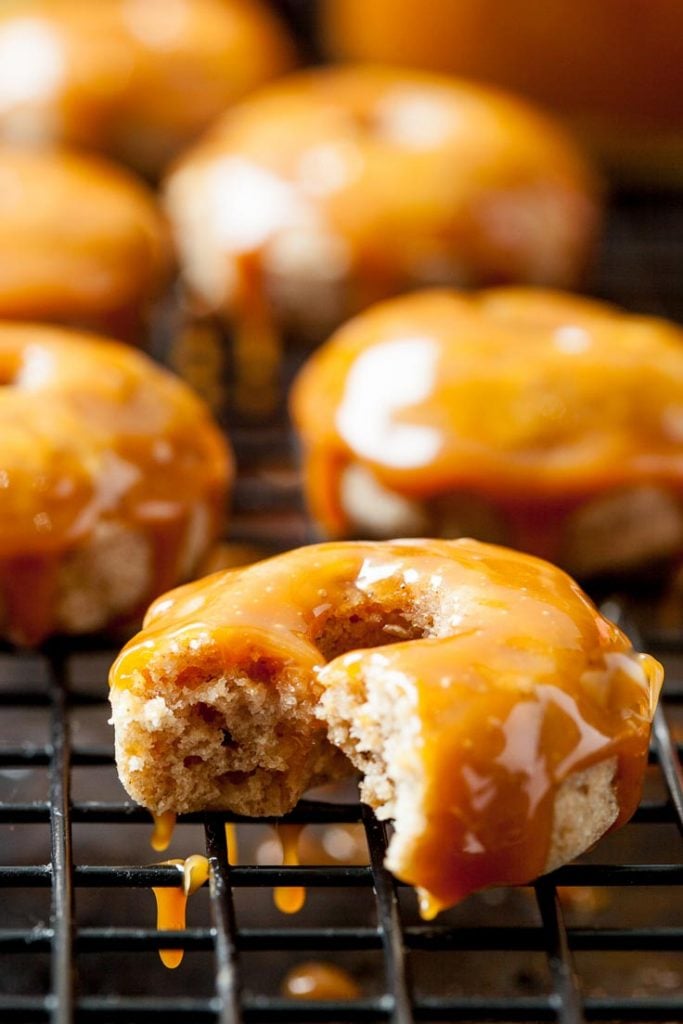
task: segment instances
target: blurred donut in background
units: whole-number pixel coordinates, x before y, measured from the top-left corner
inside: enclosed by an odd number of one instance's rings
[[[4,0],[0,9],[0,138],[14,143],[43,145],[64,142],[106,153],[150,176],[157,175],[166,162],[204,129],[226,107],[263,82],[289,69],[294,63],[294,47],[274,14],[258,0]]]
[[[600,219],[599,190],[592,170],[570,137],[552,121],[522,101],[493,90],[443,76],[371,66],[319,69],[284,78],[232,108],[174,168],[165,183],[165,197],[187,286],[204,307],[234,323],[251,322],[254,335],[268,319],[308,340],[319,340],[347,316],[377,300],[420,285],[448,282],[462,286],[513,281],[570,287],[578,282],[589,256]]]
[[[47,321],[105,331],[126,341],[142,342],[156,300],[168,282],[172,264],[168,231],[152,192],[131,173],[100,158],[63,150],[31,151],[0,145],[0,318]]]
[[[618,176],[635,181],[683,185],[683,3],[675,0],[515,0],[323,0],[320,29],[324,46],[331,55],[352,60],[375,60],[465,75],[509,88],[567,116]]]
[[[151,599],[173,584],[192,577],[224,523],[226,497],[233,474],[230,447],[202,403],[184,383],[130,347],[103,337],[43,325],[0,322],[0,637],[25,645],[38,644],[53,633],[80,634],[134,621]]]
[[[649,565],[680,562],[683,551],[683,331],[668,321],[630,314],[609,305],[578,296],[531,288],[500,288],[473,294],[431,289],[378,304],[347,323],[310,357],[292,391],[292,414],[303,444],[304,485],[311,513],[326,537],[467,536],[511,546],[551,560],[581,577],[637,571]]]

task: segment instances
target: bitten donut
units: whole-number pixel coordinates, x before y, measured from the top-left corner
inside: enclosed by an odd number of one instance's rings
[[[129,347],[106,339],[51,327],[0,322],[0,635],[20,644],[35,644],[54,633],[87,633],[132,618],[161,591],[190,576],[222,523],[224,502],[231,473],[231,459],[226,444],[200,400],[181,382]]]
[[[574,144],[553,122],[519,100],[473,84],[429,74],[368,66],[320,69],[282,79],[230,111],[177,165],[166,182],[166,198],[187,285],[204,307],[238,324],[249,322],[257,334],[269,319],[280,327],[314,340],[352,313],[381,298],[421,284],[448,283],[466,285],[520,281],[568,286],[580,277],[599,222],[595,178]]]
[[[311,511],[326,536],[380,536],[413,535],[470,536],[502,543],[551,559],[580,577],[629,570],[683,555],[683,332],[667,321],[635,316],[598,302],[540,289],[508,288],[468,295],[443,290],[421,292],[380,304],[347,323],[309,362],[293,388],[292,411],[303,443],[305,484]]]
[[[575,856],[634,813],[646,762],[651,719],[662,678],[661,667],[649,656],[636,654],[622,631],[605,619],[567,575],[540,559],[473,541],[420,540],[326,544],[296,550],[244,569],[217,574],[168,594],[150,608],[143,631],[124,649],[110,675],[118,770],[129,794],[155,812],[224,809],[249,814],[278,814],[290,809],[309,784],[344,770],[338,748],[363,772],[362,797],[395,826],[387,863],[398,876],[422,890],[426,915],[488,885],[525,882]]]
[[[170,238],[151,191],[129,173],[102,160],[61,150],[48,153],[23,151],[0,145],[0,318],[51,321],[110,333],[129,341],[140,341],[155,301],[168,281],[171,267]]]
[[[294,52],[283,27],[261,0],[3,0],[0,18],[0,138],[10,142],[44,146],[64,143],[103,152],[149,175],[157,175],[168,160],[190,142],[228,106],[260,84],[292,67]]]

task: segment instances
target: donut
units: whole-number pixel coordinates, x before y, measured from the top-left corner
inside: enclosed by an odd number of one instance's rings
[[[167,161],[200,134],[225,108],[268,79],[291,68],[295,53],[283,27],[261,0],[11,0],[3,0],[0,21],[0,138],[13,143],[44,146],[64,143],[105,153],[152,177],[158,175]]]
[[[293,387],[291,407],[303,446],[303,471],[309,507],[324,536],[469,535],[519,548],[558,563],[579,577],[629,572],[683,555],[683,333],[670,322],[628,314],[612,306],[560,292],[523,287],[495,289],[469,295],[446,290],[427,290],[379,304],[350,321],[310,358]]]
[[[345,59],[382,61],[469,76],[510,89],[563,115],[618,176],[642,183],[681,185],[683,178],[683,10],[679,0],[575,0],[544,0],[542,11],[535,0],[375,0],[323,0],[321,30],[328,53]]]
[[[199,399],[180,381],[125,344],[52,326],[1,322],[0,333],[0,636],[17,644],[34,645],[57,633],[82,634],[122,623],[140,614],[154,596],[191,575],[220,526],[227,488],[231,475],[231,458],[224,439]]]
[[[141,341],[156,299],[168,281],[171,265],[168,229],[149,189],[127,172],[96,158],[65,151],[47,153],[24,151],[0,145],[0,319],[49,321],[113,334],[127,341]]]
[[[525,882],[584,851],[635,811],[647,757],[650,725],[663,671],[650,656],[636,654],[624,634],[600,614],[569,576],[538,558],[470,540],[404,540],[392,542],[336,542],[298,549],[242,569],[216,574],[171,592],[151,606],[142,631],[124,649],[111,670],[111,692],[118,772],[129,794],[157,814],[167,811],[228,810],[243,814],[279,814],[290,809],[309,785],[350,769],[341,752],[363,773],[362,796],[382,818],[393,818],[395,830],[387,856],[393,873],[423,891],[425,913],[431,913],[489,885]]]
[[[407,288],[428,284],[478,285],[520,281],[570,287],[581,276],[599,221],[598,189],[593,173],[572,141],[550,120],[522,102],[486,88],[441,76],[367,66],[317,69],[279,80],[235,107],[170,171],[164,190],[186,285],[199,306],[240,328],[246,321],[257,335],[271,322],[286,334],[316,341],[354,311]]]

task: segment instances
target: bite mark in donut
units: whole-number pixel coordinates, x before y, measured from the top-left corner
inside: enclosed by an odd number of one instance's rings
[[[524,882],[588,848],[608,829],[626,821],[637,805],[662,669],[651,657],[636,654],[622,631],[602,617],[569,576],[540,559],[472,541],[415,540],[386,543],[354,542],[312,546],[182,587],[154,603],[141,633],[123,650],[111,673],[111,694],[119,774],[130,794],[154,812],[224,809],[252,815],[285,813],[312,784],[350,772],[350,762],[363,773],[362,795],[380,814],[396,822],[387,862],[397,875],[430,894],[432,908],[448,905],[487,885]]]

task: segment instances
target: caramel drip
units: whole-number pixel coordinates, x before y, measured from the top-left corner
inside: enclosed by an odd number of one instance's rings
[[[150,842],[151,848],[158,852],[164,852],[170,845],[174,832],[176,821],[176,813],[169,811],[159,815],[153,815],[154,825]]]
[[[417,886],[416,891],[420,916],[425,921],[433,921],[444,908],[446,906],[428,891]]]
[[[225,836],[228,859],[228,863],[233,866],[239,864],[239,849],[237,831],[236,826],[231,823],[225,823]]]
[[[192,855],[185,860],[173,859],[161,863],[177,866],[182,876],[182,883],[177,887],[153,887],[152,891],[155,897],[157,906],[157,930],[183,930],[186,925],[186,910],[188,898],[206,882],[209,876],[209,863],[206,857],[199,855]],[[183,949],[159,949],[159,955],[162,962],[168,969],[176,969],[182,961],[184,953]]]
[[[278,375],[282,359],[283,345],[281,333],[276,324],[264,286],[260,255],[255,253],[243,253],[238,257],[237,266],[239,285],[233,330],[235,393],[235,403],[238,410],[248,416],[266,415],[273,412],[278,402]]]
[[[298,825],[279,825],[274,828],[282,849],[282,864],[289,866],[299,866],[299,838],[304,827]],[[274,891],[274,901],[277,909],[286,914],[294,914],[300,911],[304,905],[306,897],[306,891],[304,887],[277,887]]]
[[[344,969],[331,963],[308,961],[296,966],[288,972],[281,986],[282,994],[291,998],[306,1000],[353,1000],[360,996],[360,989],[351,975]]]

